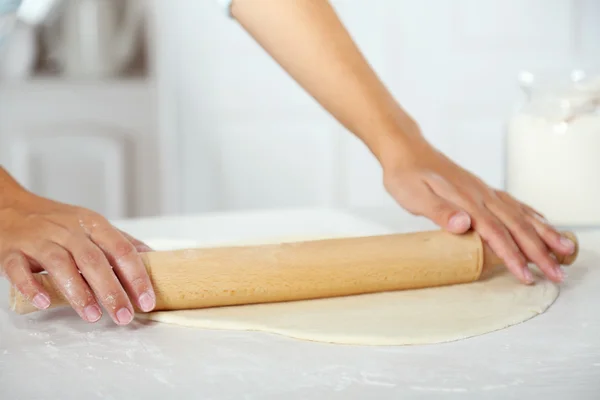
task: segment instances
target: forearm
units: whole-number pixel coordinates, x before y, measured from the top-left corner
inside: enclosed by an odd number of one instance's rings
[[[275,60],[310,94],[345,127],[359,137],[382,162],[386,149],[393,143],[396,148],[410,141],[422,140],[411,118],[402,110],[367,62],[338,18],[334,10],[326,0],[296,0],[292,1],[270,0],[233,0],[231,14]]]

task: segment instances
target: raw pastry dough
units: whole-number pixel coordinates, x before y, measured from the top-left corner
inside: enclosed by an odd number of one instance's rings
[[[449,342],[487,333],[521,323],[545,311],[559,295],[559,288],[536,271],[538,278],[535,285],[529,286],[520,283],[504,268],[499,268],[486,279],[474,283],[442,287],[293,302],[224,307],[207,309],[158,312],[138,315],[139,317],[161,322],[207,329],[250,330],[270,332],[305,340],[345,344],[374,345],[405,345]]]

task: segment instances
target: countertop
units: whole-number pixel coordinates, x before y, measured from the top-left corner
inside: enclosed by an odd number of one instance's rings
[[[600,399],[600,253],[600,231],[576,231],[581,243],[580,259],[571,267],[558,299],[547,312],[520,325],[458,342],[420,346],[353,346],[306,342],[267,333],[204,330],[137,321],[126,327],[117,327],[106,317],[96,324],[83,323],[69,308],[22,316],[15,315],[8,309],[8,284],[0,282],[0,396],[4,399],[168,399],[413,399],[593,399]],[[389,209],[365,209],[352,211],[306,210],[216,214],[121,221],[115,221],[116,225],[134,235],[163,247],[217,244],[278,236],[344,234],[353,235],[422,230],[434,227],[426,220],[408,217]]]

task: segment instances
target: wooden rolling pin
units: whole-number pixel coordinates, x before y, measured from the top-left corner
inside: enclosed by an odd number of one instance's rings
[[[362,237],[344,238],[252,246],[205,248],[143,253],[142,257],[155,289],[157,302],[155,310],[175,310],[300,300],[430,287],[477,281],[485,271],[503,262],[484,244],[479,235],[473,232],[463,235],[456,235],[438,230],[421,232]],[[47,274],[34,274],[50,294],[52,307],[69,305]],[[13,288],[10,294],[10,303],[13,310],[21,315],[39,310]],[[577,258],[577,251],[567,258],[557,258],[560,264],[569,265]],[[568,231],[567,236],[575,242],[577,248],[577,238]]]

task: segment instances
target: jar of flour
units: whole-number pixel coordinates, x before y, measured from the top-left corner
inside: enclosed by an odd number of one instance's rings
[[[507,135],[505,189],[516,198],[540,211],[552,223],[560,227],[600,227],[600,75],[591,76],[582,71],[572,71],[570,76],[545,78],[526,72],[521,73],[519,79],[527,100],[509,121]]]

